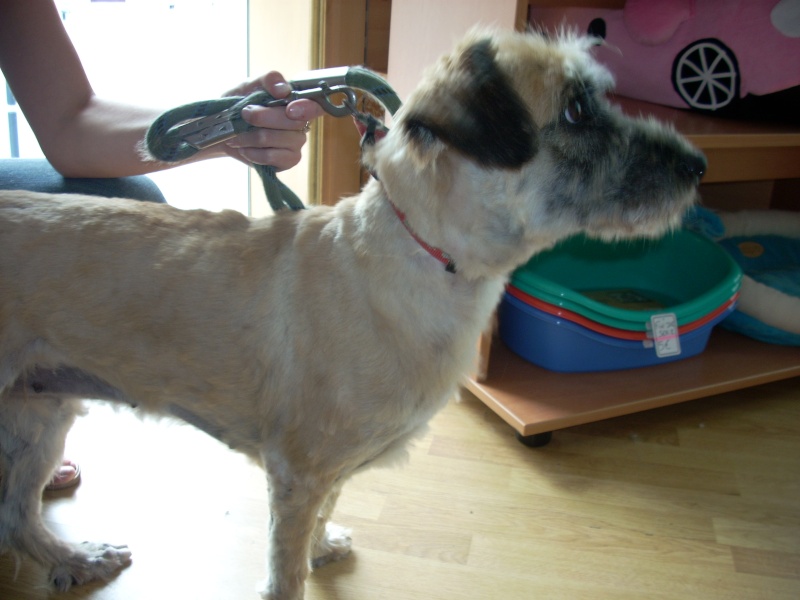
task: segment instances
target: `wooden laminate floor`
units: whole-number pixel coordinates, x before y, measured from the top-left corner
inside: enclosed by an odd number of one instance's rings
[[[363,473],[346,487],[336,514],[337,522],[353,528],[354,556],[313,573],[307,587],[307,600],[660,599],[800,599],[800,380],[796,379],[558,432],[548,447],[529,450],[515,441],[512,431],[473,397],[451,404],[433,420],[430,434],[416,445],[407,467]],[[260,470],[192,428],[138,419],[131,414],[98,405],[72,430],[68,455],[83,465],[83,482],[75,492],[49,496],[44,510],[49,524],[65,538],[129,544],[135,562],[110,583],[91,585],[61,595],[49,593],[43,570],[26,560],[17,570],[10,556],[0,557],[0,599],[203,600],[256,599],[255,583],[263,574],[266,491]]]

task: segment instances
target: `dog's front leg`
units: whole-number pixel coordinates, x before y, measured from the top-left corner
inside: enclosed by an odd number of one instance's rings
[[[268,578],[261,594],[264,600],[302,600],[304,593],[304,585],[310,569],[310,554],[313,534],[317,526],[318,515],[333,487],[332,481],[308,474],[291,471],[284,465],[279,469],[268,469],[269,477],[270,521],[268,555]]]

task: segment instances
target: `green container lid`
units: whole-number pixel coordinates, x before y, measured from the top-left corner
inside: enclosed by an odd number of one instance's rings
[[[544,301],[567,309],[608,326],[637,331],[645,330],[652,314],[674,313],[680,326],[703,317],[731,299],[738,292],[742,276],[741,269],[721,247],[707,238],[686,230],[679,230],[658,239],[606,242],[578,236],[567,239],[552,249],[538,254],[512,274],[511,284],[521,290]]]

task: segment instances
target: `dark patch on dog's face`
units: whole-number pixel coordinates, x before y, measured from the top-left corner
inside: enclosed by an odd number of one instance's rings
[[[435,114],[427,114],[421,111],[411,113],[405,121],[405,127],[411,141],[424,145],[430,144],[434,139],[438,139],[486,167],[518,168],[533,158],[537,150],[536,129],[529,111],[522,100],[496,62],[494,52],[489,41],[485,40],[470,47],[462,56],[458,71],[455,76],[464,78],[451,87],[450,96],[436,94],[442,106],[436,106]]]

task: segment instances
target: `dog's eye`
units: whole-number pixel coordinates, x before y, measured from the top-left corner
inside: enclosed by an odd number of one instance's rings
[[[581,105],[578,100],[571,100],[567,105],[565,110],[564,115],[567,121],[572,124],[576,124],[582,120],[583,116],[583,110]]]

